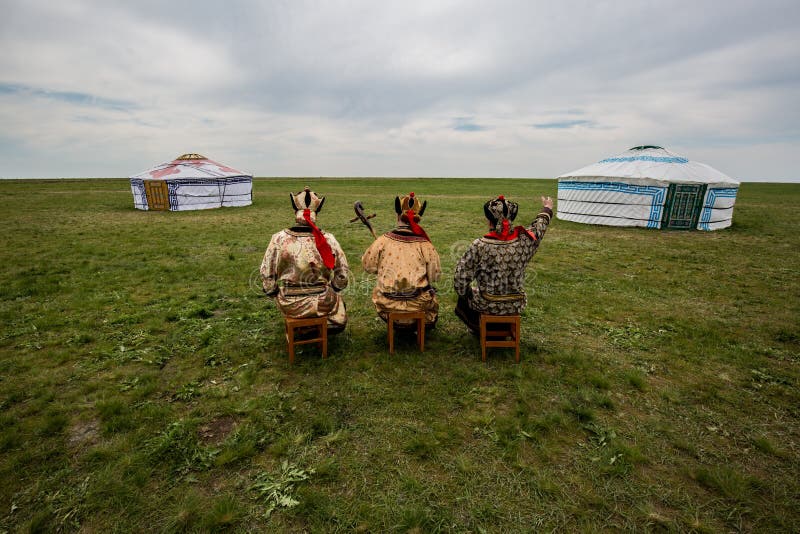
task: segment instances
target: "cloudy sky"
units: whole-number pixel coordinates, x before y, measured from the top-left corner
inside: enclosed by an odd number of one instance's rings
[[[658,144],[742,180],[800,181],[800,4],[797,0],[587,1],[328,1],[276,0],[176,1],[0,0],[0,177],[125,177],[186,152],[197,152],[258,176],[383,176],[554,177],[641,144]]]

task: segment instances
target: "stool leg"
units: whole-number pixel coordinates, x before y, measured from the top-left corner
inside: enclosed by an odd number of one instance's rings
[[[321,339],[322,339],[321,343],[322,355],[323,359],[327,358],[327,347],[328,343],[327,328],[327,320],[319,327],[321,334]]]
[[[419,346],[420,348],[420,352],[424,352],[425,338],[425,319],[417,319],[418,339]]]
[[[388,317],[388,330],[389,352],[390,354],[394,354],[394,321],[390,313]]]
[[[483,320],[481,320],[480,325],[480,340],[482,351],[482,361],[485,362],[486,360],[486,322]]]
[[[520,363],[520,324],[519,319],[515,320],[514,329],[515,335],[514,335],[516,354],[516,363]]]
[[[294,359],[295,354],[294,335],[294,329],[287,325],[287,338],[289,357],[289,362],[292,366]]]

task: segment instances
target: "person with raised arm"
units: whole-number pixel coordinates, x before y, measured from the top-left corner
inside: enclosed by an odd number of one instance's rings
[[[475,240],[457,263],[454,275],[454,289],[458,296],[455,313],[473,333],[478,333],[481,313],[493,315],[517,315],[525,308],[527,301],[524,285],[526,267],[536,253],[552,217],[553,202],[550,197],[542,197],[543,207],[528,227],[512,226],[518,211],[518,205],[501,195],[484,203],[484,212],[490,232]]]

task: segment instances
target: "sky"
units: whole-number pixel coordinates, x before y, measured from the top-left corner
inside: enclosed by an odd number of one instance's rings
[[[0,177],[128,177],[187,152],[195,152],[257,176],[516,177],[551,178],[620,153],[635,145],[655,144],[744,181],[800,181],[800,3],[796,0],[591,1],[285,0],[168,1],[0,0]]]

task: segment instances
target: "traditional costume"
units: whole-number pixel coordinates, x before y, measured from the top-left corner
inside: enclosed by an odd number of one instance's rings
[[[502,195],[486,202],[484,212],[492,231],[473,242],[457,264],[454,275],[454,288],[459,297],[455,312],[473,332],[478,332],[480,312],[495,315],[515,315],[525,308],[527,301],[524,285],[525,269],[537,250],[552,217],[552,208],[544,207],[528,228],[521,226],[511,227],[518,211],[518,204],[507,200]]]
[[[438,319],[438,301],[435,290],[431,284],[441,276],[440,258],[426,233],[418,224],[427,206],[427,202],[420,203],[413,192],[406,196],[395,198],[395,210],[398,216],[398,223],[395,229],[378,237],[362,256],[362,265],[365,272],[377,275],[377,282],[372,294],[372,300],[380,317],[386,322],[389,312],[401,312],[424,311],[426,315],[426,325],[432,327]]]
[[[342,331],[347,321],[345,306],[339,292],[347,286],[349,269],[346,256],[334,236],[316,227],[316,217],[322,208],[325,198],[320,198],[306,186],[304,191],[290,195],[296,224],[273,235],[271,239],[260,268],[263,288],[267,295],[276,299],[278,307],[285,316],[293,318],[328,317],[328,332],[332,334]]]

